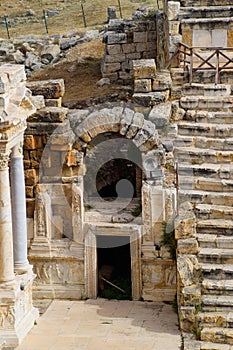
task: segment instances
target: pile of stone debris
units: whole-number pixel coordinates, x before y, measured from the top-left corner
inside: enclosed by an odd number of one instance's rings
[[[6,63],[21,64],[25,65],[27,77],[30,77],[34,72],[56,63],[65,56],[68,49],[74,46],[96,39],[103,34],[98,30],[88,30],[80,34],[75,30],[71,30],[65,35],[58,34],[49,36],[37,37],[33,35],[23,36],[13,40],[8,40],[0,38],[0,65]]]

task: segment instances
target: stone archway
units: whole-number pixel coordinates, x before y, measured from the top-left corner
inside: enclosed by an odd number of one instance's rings
[[[90,143],[99,135],[106,133],[112,133],[120,135],[134,144],[141,153],[142,159],[142,164],[148,160],[149,164],[154,159],[158,167],[155,178],[151,178],[151,174],[143,168],[142,201],[142,222],[135,225],[141,234],[137,236],[135,243],[138,248],[134,250],[134,262],[132,265],[132,281],[143,281],[133,287],[133,298],[138,299],[142,297],[146,300],[173,300],[176,292],[175,272],[176,270],[175,262],[171,259],[166,248],[159,245],[162,238],[163,230],[162,225],[164,221],[168,221],[174,213],[175,192],[174,188],[166,188],[164,178],[164,173],[162,169],[164,162],[164,156],[162,148],[159,148],[160,140],[154,123],[146,119],[143,114],[139,113],[128,107],[114,107],[112,108],[104,108],[94,112],[84,111],[79,120],[75,126],[75,132],[77,139],[76,144],[83,153],[89,143]],[[101,220],[101,224],[84,218],[83,234],[85,270],[85,282],[86,296],[91,297],[96,297],[97,289],[96,236],[105,234],[110,236],[114,234],[109,231],[109,225],[116,228],[118,224],[111,222],[106,223]],[[132,223],[128,222],[118,226],[118,235],[122,234],[122,232],[129,232],[125,235],[131,236],[130,229]],[[159,246],[160,253],[156,252],[155,246]],[[91,230],[86,229],[91,227]]]

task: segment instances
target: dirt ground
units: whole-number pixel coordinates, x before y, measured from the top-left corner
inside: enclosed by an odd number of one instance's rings
[[[121,87],[115,84],[105,85],[103,87],[99,87],[95,84],[102,78],[101,71],[101,62],[104,51],[104,45],[101,38],[82,44],[68,50],[64,58],[54,65],[43,70],[34,73],[32,77],[28,79],[29,81],[36,80],[43,80],[63,78],[65,82],[65,94],[63,98],[63,103],[67,104],[67,103],[71,104],[77,102],[82,102],[88,99],[96,98],[102,96],[108,96],[112,94],[119,94]]]

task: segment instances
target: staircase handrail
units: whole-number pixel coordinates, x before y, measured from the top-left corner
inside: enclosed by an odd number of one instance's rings
[[[199,71],[206,71],[211,70],[215,72],[215,84],[220,84],[220,74],[222,70],[233,70],[233,53],[232,58],[228,56],[228,52],[233,52],[233,47],[210,47],[190,46],[183,43],[179,43],[176,52],[176,56],[178,60],[178,67],[183,67],[183,71],[189,71],[189,83],[191,84],[193,81],[193,76],[194,72]],[[207,58],[203,57],[201,53],[208,53],[208,50],[210,53]],[[220,61],[220,57],[223,57],[225,61],[223,62]],[[170,58],[173,59],[174,55]],[[195,62],[194,57],[196,60]]]

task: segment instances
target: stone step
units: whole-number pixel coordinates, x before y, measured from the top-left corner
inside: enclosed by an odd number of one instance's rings
[[[233,7],[231,6],[210,6],[206,7],[204,6],[202,7],[186,7],[181,9],[180,14],[180,18],[183,19],[192,17],[197,19],[198,18],[204,18],[223,17],[232,17],[233,15]]]
[[[178,123],[178,135],[189,136],[189,135],[196,136],[218,138],[233,138],[233,124],[229,124],[225,125],[221,124],[200,123],[202,122],[196,123],[186,121],[182,121]]]
[[[204,278],[209,278],[217,280],[222,279],[228,280],[232,280],[233,278],[233,264],[217,264],[201,263],[200,265],[202,273]]]
[[[231,280],[220,280],[204,279],[202,282],[202,293],[204,294],[213,295],[233,295],[233,281]]]
[[[212,24],[210,25],[214,26],[219,25],[219,24],[223,26],[231,23],[232,21],[233,20],[229,17],[223,17],[218,14],[220,16],[213,18],[187,18],[181,19],[181,23],[183,24],[190,25],[197,25],[202,26],[207,24],[208,25]]]
[[[180,2],[182,7],[194,7],[192,8],[207,6],[211,7],[212,6],[223,6],[232,5],[232,0],[181,0]]]
[[[184,350],[232,350],[233,348],[231,345],[227,344],[223,344],[210,342],[198,341],[186,339],[184,339]]]
[[[215,234],[228,236],[233,234],[233,220],[215,219],[211,219],[209,220],[198,220],[196,225],[197,231],[198,233],[207,234]]]
[[[179,188],[184,189],[192,189],[210,191],[217,191],[221,192],[224,191],[233,192],[233,180],[223,179],[219,179],[203,177],[185,176],[183,176],[179,175]]]
[[[185,120],[192,121],[196,123],[204,123],[223,124],[233,124],[233,114],[232,112],[220,111],[214,112],[202,110],[201,111],[197,110],[187,110],[187,111],[183,119]]]
[[[216,311],[217,312],[231,312],[232,310],[233,304],[233,300],[232,296],[218,295],[202,295],[202,299],[203,311],[208,312]]]
[[[213,234],[197,234],[198,241],[201,248],[218,248],[229,249],[227,248],[233,249],[233,243],[232,236],[228,236]]]
[[[195,204],[195,205],[200,203],[204,204],[223,205],[229,206],[233,206],[233,194],[231,193],[208,192],[204,191],[190,190],[184,190],[180,189],[179,192],[179,202],[181,203],[187,201],[189,201]]]
[[[200,219],[232,219],[233,217],[233,207],[229,206],[223,206],[204,204],[199,204],[195,206],[195,213],[197,218]]]
[[[174,151],[175,158],[178,162],[178,164],[199,164],[209,163],[218,164],[228,163],[228,164],[233,162],[233,152],[229,151],[220,151],[209,149],[205,149],[193,147],[182,147],[178,148],[176,147]]]
[[[220,111],[226,111],[230,112],[233,111],[233,96],[223,96],[216,98],[216,96],[185,96],[180,98],[180,105],[183,109],[188,110],[201,110]]]
[[[179,135],[178,135],[174,141],[174,146],[178,148],[183,147],[192,147],[216,150],[218,150],[233,151],[233,138],[226,138],[228,139],[222,138],[201,136],[195,135],[197,136]]]
[[[205,177],[213,179],[228,179],[233,178],[233,164],[217,164],[205,163],[203,164],[197,164],[189,165],[185,164],[185,165],[182,164],[178,166],[178,175],[181,176],[188,176],[193,177],[200,176],[205,178]]]
[[[185,84],[183,87],[183,91],[184,95],[189,96],[217,96],[215,97],[223,96],[227,96],[231,95],[231,85],[227,84],[217,84],[219,85],[213,84],[206,84],[194,83],[192,84]]]
[[[203,325],[210,327],[226,327],[233,328],[233,313],[231,312],[200,312],[197,317],[199,322],[201,323],[201,327]]]
[[[193,339],[191,340],[188,338],[184,338],[184,346],[183,350],[233,350],[233,348],[232,346],[228,344],[224,344],[216,343],[211,342],[197,341]]]
[[[233,262],[233,249],[212,248],[211,248],[200,248],[200,250],[198,254],[198,259],[200,263],[212,263],[210,262],[216,263],[220,263],[232,264]],[[232,302],[233,304],[233,299]]]
[[[220,327],[206,327],[201,330],[201,340],[205,341],[216,342],[224,344],[233,344],[233,329],[226,328]]]

